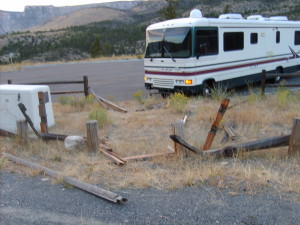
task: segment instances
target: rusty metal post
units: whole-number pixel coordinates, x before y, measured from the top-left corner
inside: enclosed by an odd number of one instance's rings
[[[88,76],[84,76],[83,78],[84,88],[84,93],[85,97],[88,97],[89,93],[89,92],[88,88],[89,90],[88,83]]]
[[[203,150],[209,150],[217,132],[222,119],[228,107],[230,100],[228,99],[223,99],[222,102],[218,112],[215,120],[211,128],[210,132],[209,132],[205,143],[203,147]]]
[[[264,95],[265,93],[266,78],[266,70],[262,70],[262,74],[261,87],[261,95]]]

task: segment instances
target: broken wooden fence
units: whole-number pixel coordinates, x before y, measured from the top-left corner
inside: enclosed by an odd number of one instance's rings
[[[39,82],[23,83],[19,83],[17,84],[34,85],[53,85],[70,84],[83,84],[83,90],[81,91],[72,90],[70,91],[65,91],[51,92],[52,95],[70,94],[75,94],[84,93],[84,94],[86,98],[89,94],[88,87],[88,76],[83,76],[83,80],[61,81],[55,81]],[[8,84],[13,84],[12,80],[8,80]],[[65,90],[65,85],[64,88]]]
[[[265,89],[268,87],[274,88],[281,87],[300,87],[300,84],[287,84],[283,83],[273,84],[267,84],[267,80],[271,78],[275,78],[280,77],[281,79],[290,78],[300,77],[300,71],[293,73],[287,74],[289,73],[280,74],[282,73],[276,74],[267,74],[266,70],[264,70],[262,71],[261,82],[261,94],[264,95],[265,93]]]

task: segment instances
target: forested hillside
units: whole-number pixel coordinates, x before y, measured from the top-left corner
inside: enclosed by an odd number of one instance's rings
[[[245,17],[252,14],[259,14],[264,16],[285,15],[291,20],[300,20],[300,0],[294,0],[281,1],[277,0],[256,0],[252,1],[238,0],[234,1],[228,0],[224,1],[218,0],[196,0],[184,1],[168,0],[167,2],[154,0],[140,3],[137,7],[123,12],[124,15],[116,20],[96,22],[78,26],[73,26],[59,29],[55,29],[50,27],[50,31],[35,31],[15,32],[0,36],[0,63],[4,64],[9,62],[9,56],[13,56],[14,61],[22,61],[26,60],[35,61],[74,60],[85,59],[91,57],[121,55],[142,55],[145,47],[145,29],[149,24],[163,20],[163,13],[168,2],[174,2],[176,17],[188,16],[191,9],[196,8],[201,9],[205,17],[216,17],[223,13],[241,13]]]

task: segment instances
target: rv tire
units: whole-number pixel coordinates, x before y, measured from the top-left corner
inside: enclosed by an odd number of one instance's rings
[[[203,83],[202,94],[203,96],[207,96],[207,97],[211,95],[212,89],[214,88],[215,84],[215,82],[213,81],[206,81]]]
[[[281,76],[279,75],[283,73],[283,68],[281,67],[277,67],[275,71],[275,74],[279,76],[276,76],[274,79],[275,84],[276,83],[279,83],[281,80]]]

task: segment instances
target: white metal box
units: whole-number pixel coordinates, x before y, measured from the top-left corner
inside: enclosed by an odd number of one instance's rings
[[[40,125],[41,119],[39,115],[39,105],[38,92],[47,92],[49,97],[49,102],[45,103],[47,118],[48,125],[49,127],[55,124],[50,93],[49,87],[45,85],[11,85],[5,84],[0,86],[0,128],[10,131],[14,132],[17,130],[16,121],[26,119],[18,106],[19,103],[23,103],[27,109],[26,112],[31,119],[33,123],[35,128],[40,132]],[[32,131],[30,127],[29,126],[29,131]]]

